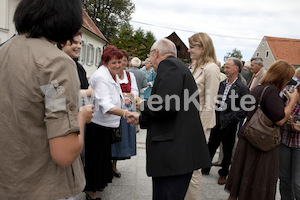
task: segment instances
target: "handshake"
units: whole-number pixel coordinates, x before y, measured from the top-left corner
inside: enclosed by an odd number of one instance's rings
[[[134,125],[138,125],[139,123],[139,118],[140,114],[136,112],[128,112],[125,118],[127,119],[127,123]],[[136,102],[136,109],[140,110],[140,104],[145,100],[142,100],[142,99],[138,97],[134,97]]]
[[[128,115],[126,115],[127,123],[128,123],[132,125],[138,125],[139,123],[139,118],[140,114],[136,112],[128,112]]]

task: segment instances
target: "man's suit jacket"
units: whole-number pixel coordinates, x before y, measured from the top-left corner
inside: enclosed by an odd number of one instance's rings
[[[228,126],[236,126],[240,121],[244,119],[246,115],[245,111],[241,108],[241,99],[244,95],[249,94],[249,89],[241,80],[239,76],[238,78],[232,85],[227,95],[225,102],[227,106],[225,110],[219,111],[219,104],[217,104],[218,110],[217,112],[216,110],[217,120],[217,124],[221,125],[222,128],[226,128]],[[226,81],[228,80],[225,80],[220,83],[218,94],[218,101],[220,102],[222,101],[222,97],[224,93],[226,86]],[[238,95],[234,100],[234,102],[230,97],[233,92],[233,90],[236,95]],[[240,108],[237,110],[233,110],[232,108]],[[234,107],[233,107],[232,103],[234,103]]]
[[[126,71],[131,72],[135,75],[133,76],[135,76],[138,88],[139,95],[139,97],[141,93],[141,89],[147,87],[147,79],[146,74],[145,72],[141,70],[136,67],[133,67],[131,68]]]
[[[247,71],[249,70],[244,67],[241,72],[242,75],[245,79],[247,83],[247,86],[251,80],[251,75],[249,71]]]
[[[194,65],[191,70],[192,73],[198,88],[200,105],[201,110],[200,111],[200,116],[202,124],[204,128],[204,130],[213,128],[216,124],[215,109],[215,100],[221,80],[219,67],[214,63],[213,62],[209,62],[203,66],[197,68],[196,69]],[[227,76],[224,73],[225,77]]]
[[[262,68],[256,79],[252,88],[252,90],[255,86],[259,85],[261,79],[265,74],[266,73],[266,69]],[[255,75],[253,75],[251,80],[248,86],[250,88],[251,85]]]
[[[208,149],[199,115],[199,111],[196,105],[192,103],[188,104],[189,108],[184,106],[188,100],[184,101],[185,97],[190,96],[194,94],[193,98],[194,102],[198,102],[199,98],[196,84],[192,75],[185,64],[173,57],[169,57],[159,63],[157,72],[157,76],[152,91],[152,96],[148,101],[143,103],[144,109],[141,114],[140,119],[141,128],[147,128],[146,151],[147,158],[146,161],[146,169],[149,176],[155,177],[172,176],[190,173],[196,169],[209,167],[211,163]],[[150,100],[155,95],[163,101],[152,106],[158,111],[151,110]],[[174,99],[170,101],[170,105],[166,99],[168,95],[170,96],[175,95],[179,97],[177,100],[177,107]]]

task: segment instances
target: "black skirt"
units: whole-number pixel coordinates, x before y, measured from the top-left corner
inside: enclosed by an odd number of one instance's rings
[[[90,123],[86,125],[85,146],[85,166],[86,184],[85,191],[99,191],[107,186],[107,183],[111,183],[113,176],[112,172],[111,153],[111,137],[113,130],[112,128],[103,127],[94,123]]]

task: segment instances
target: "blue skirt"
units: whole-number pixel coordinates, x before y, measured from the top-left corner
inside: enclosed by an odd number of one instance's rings
[[[112,160],[119,160],[130,159],[130,157],[136,155],[136,127],[137,126],[128,124],[126,119],[122,118],[121,117],[122,135],[122,141],[111,145]]]

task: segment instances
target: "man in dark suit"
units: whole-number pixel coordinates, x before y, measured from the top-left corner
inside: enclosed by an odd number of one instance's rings
[[[240,60],[236,58],[229,58],[226,62],[224,71],[227,77],[228,78],[220,83],[217,99],[218,102],[216,106],[216,126],[212,129],[208,144],[210,154],[211,158],[213,158],[221,142],[222,142],[223,146],[223,150],[224,156],[222,162],[222,167],[219,171],[220,176],[218,180],[218,184],[222,185],[226,183],[226,178],[229,171],[229,167],[231,163],[232,152],[234,145],[236,136],[237,126],[239,122],[245,118],[245,111],[241,108],[242,103],[241,100],[243,96],[249,93],[249,90],[247,86],[241,82],[239,75],[239,70],[241,69],[242,65]],[[202,169],[202,174],[209,175],[210,168],[206,169]]]
[[[249,85],[250,81],[251,81],[250,66],[250,61],[246,61],[244,64],[244,65],[241,72],[242,75],[245,79],[247,84],[245,85]]]
[[[197,169],[210,166],[211,162],[199,114],[199,100],[197,87],[192,75],[186,66],[176,58],[177,51],[174,43],[167,39],[162,39],[153,44],[150,53],[150,59],[155,71],[157,71],[157,76],[149,99],[141,103],[141,116],[135,114],[134,118],[139,121],[142,128],[147,128],[146,152],[147,156],[146,165],[147,174],[152,177],[153,183],[153,200],[183,200],[185,196],[193,171]]]

